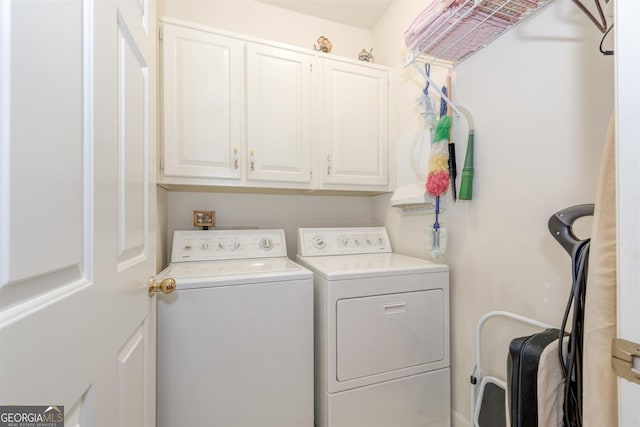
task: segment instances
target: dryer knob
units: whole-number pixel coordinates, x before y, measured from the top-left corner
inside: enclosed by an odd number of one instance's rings
[[[259,243],[259,246],[263,249],[268,250],[274,247],[272,246],[274,245],[272,240],[268,238],[262,238]]]
[[[318,236],[317,236],[313,238],[312,242],[313,246],[317,249],[321,249],[325,247],[326,245],[326,241],[320,237]]]

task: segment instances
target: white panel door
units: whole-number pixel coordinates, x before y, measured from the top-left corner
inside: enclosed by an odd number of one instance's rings
[[[154,3],[146,0],[50,0],[35,1],[5,0],[0,2],[0,389],[0,404],[31,405],[64,405],[66,425],[155,426],[155,299],[148,296],[146,281],[155,269],[155,206],[155,71],[156,31]]]
[[[311,183],[311,166],[312,72],[313,55],[287,49],[255,44],[247,44],[247,103],[248,179],[255,180],[282,181],[292,183]]]
[[[640,191],[638,184],[640,177],[638,166],[640,162],[640,123],[637,119],[640,115],[640,46],[637,42],[640,37],[640,29],[637,24],[640,17],[640,3],[632,0],[619,0],[615,3],[616,11],[615,24],[616,94],[616,125],[618,230],[617,234],[618,278],[618,337],[640,344],[640,286],[638,282],[640,274]],[[640,385],[619,378],[619,427],[640,426]],[[634,363],[635,374],[640,378],[640,358],[636,357]]]
[[[353,64],[327,58],[321,58],[319,127],[319,176],[322,184],[335,184],[384,187],[389,185],[388,160],[388,131],[389,115],[388,110],[389,72],[368,66]]]
[[[242,146],[242,98],[244,41],[170,24],[162,24],[162,39],[163,153],[164,157],[163,172],[165,176],[178,176],[241,179],[240,159],[243,155]]]

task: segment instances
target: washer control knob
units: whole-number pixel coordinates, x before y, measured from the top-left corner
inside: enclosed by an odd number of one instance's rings
[[[188,250],[192,249],[192,248],[191,244],[188,243],[184,245],[183,248],[183,249]]]
[[[315,236],[312,241],[313,246],[317,249],[323,249],[326,245],[326,241],[322,238],[319,236]]]
[[[367,238],[366,241],[368,245],[371,245],[372,243],[371,239]]]
[[[343,246],[347,246],[349,242],[349,238],[347,237],[348,238],[344,238],[342,241]]]
[[[221,250],[225,248],[225,244],[223,242],[219,242],[217,245],[217,247],[220,251]]]
[[[380,236],[378,236],[377,239],[376,238],[378,244],[382,244],[383,242],[383,238]]]
[[[260,248],[267,250],[269,250],[273,248],[274,244],[272,240],[268,238],[262,238],[259,243]]]
[[[357,245],[360,245],[360,241],[358,239],[354,239],[354,243]]]
[[[231,249],[235,250],[240,248],[240,244],[241,245],[239,241],[235,241],[233,244],[233,248]]]
[[[208,242],[202,242],[201,245],[201,249],[205,250],[209,248],[209,246]]]

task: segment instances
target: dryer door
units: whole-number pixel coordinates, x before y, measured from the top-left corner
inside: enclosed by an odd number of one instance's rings
[[[343,299],[337,300],[337,354],[336,358],[337,378],[339,382],[351,380],[401,369],[423,365],[442,360],[445,356],[444,309],[444,293],[442,289],[429,290],[383,295]]]

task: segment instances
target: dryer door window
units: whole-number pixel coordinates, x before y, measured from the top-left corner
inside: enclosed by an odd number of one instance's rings
[[[445,357],[444,316],[444,293],[442,289],[431,290],[337,300],[337,356],[337,381],[346,381],[354,379],[434,362],[441,360]]]

